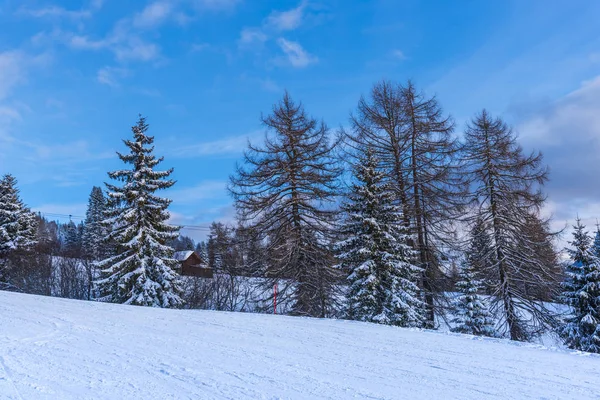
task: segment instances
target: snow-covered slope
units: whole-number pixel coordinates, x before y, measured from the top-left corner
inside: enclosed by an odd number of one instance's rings
[[[483,340],[465,336],[396,328],[354,322],[239,313],[156,309],[96,303],[0,292],[0,399],[348,399],[352,398],[379,399],[579,399],[600,398],[600,356],[578,354],[497,340]]]

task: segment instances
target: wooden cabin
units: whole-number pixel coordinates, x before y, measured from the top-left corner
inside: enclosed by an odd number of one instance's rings
[[[213,272],[212,268],[209,268],[207,262],[200,257],[195,251],[179,251],[174,253],[174,258],[179,261],[181,265],[178,271],[181,275],[186,276],[190,276],[206,278],[213,278]]]

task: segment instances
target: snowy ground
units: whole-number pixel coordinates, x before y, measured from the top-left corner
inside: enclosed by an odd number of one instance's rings
[[[354,322],[223,312],[150,309],[0,292],[0,399],[7,399],[395,399],[600,399],[600,356],[579,354],[498,340],[484,340],[459,335],[394,328]]]

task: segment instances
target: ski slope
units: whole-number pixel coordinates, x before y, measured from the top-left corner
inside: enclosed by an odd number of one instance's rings
[[[252,314],[200,311],[156,309],[96,303],[0,292],[0,399],[443,399],[600,399],[600,356],[545,349],[539,346],[450,334],[395,328],[355,322]]]

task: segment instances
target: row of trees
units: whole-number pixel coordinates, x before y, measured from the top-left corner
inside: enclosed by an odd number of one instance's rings
[[[263,121],[269,131],[262,146],[250,146],[230,185],[242,224],[252,229],[267,246],[264,276],[268,277],[267,286],[285,280],[284,294],[293,298],[293,312],[301,315],[328,316],[335,305],[341,276],[348,276],[350,288],[346,313],[360,319],[410,326],[436,327],[435,314],[447,305],[443,285],[452,256],[466,247],[460,231],[471,231],[469,259],[494,300],[493,311],[502,315],[502,328],[513,340],[525,340],[553,322],[553,316],[539,300],[553,298],[561,275],[548,224],[539,214],[545,200],[541,189],[548,176],[539,153],[525,154],[517,142],[515,133],[501,120],[481,111],[468,125],[461,142],[454,133],[455,125],[436,100],[417,91],[412,83],[401,85],[385,81],[375,85],[369,97],[361,98],[356,111],[350,118],[352,127],[333,140],[325,124],[311,117],[286,94],[283,99]],[[339,159],[348,160],[353,172],[352,187],[346,192],[341,184],[345,165]],[[341,238],[339,232],[337,202],[342,198]],[[333,257],[336,252],[341,263],[336,270]]]
[[[455,310],[457,330],[480,334],[504,334],[515,340],[526,340],[557,323],[555,315],[542,302],[557,299],[563,272],[552,244],[553,234],[540,214],[545,199],[542,189],[548,175],[540,153],[526,154],[518,144],[516,135],[502,120],[482,111],[474,117],[459,141],[452,118],[444,112],[436,99],[418,92],[411,82],[404,85],[384,81],[375,85],[368,97],[361,98],[350,119],[352,128],[333,135],[324,123],[310,116],[287,94],[262,121],[268,130],[262,145],[250,144],[228,187],[238,211],[238,226],[234,229],[215,223],[208,242],[197,248],[218,272],[230,277],[252,276],[263,293],[263,306],[271,304],[274,286],[278,286],[278,299],[286,304],[290,314],[321,317],[340,317],[395,325],[433,328],[449,308]],[[170,200],[157,196],[158,191],[172,186],[171,170],[156,171],[162,159],[155,157],[147,123],[142,117],[132,129],[133,139],[125,141],[129,153],[117,155],[130,168],[109,173],[110,178],[123,184],[107,184],[107,199],[100,188],[94,188],[81,234],[80,258],[90,261],[89,283],[96,279],[96,298],[111,302],[179,308],[188,297],[175,271],[174,249],[192,248],[192,242],[178,235],[178,228],[167,224]],[[453,301],[447,294],[456,268],[461,295]]]

